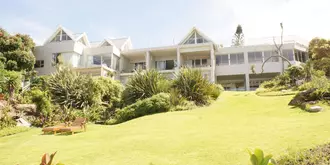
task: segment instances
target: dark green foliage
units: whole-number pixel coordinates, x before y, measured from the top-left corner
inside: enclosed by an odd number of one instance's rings
[[[326,58],[324,58],[316,60],[314,60],[314,67],[316,70],[320,70],[325,72],[326,76],[330,76],[330,57]]]
[[[211,91],[215,89],[215,88],[208,80],[204,79],[202,75],[200,70],[193,69],[189,68],[182,68],[178,74],[176,74],[176,78],[173,81],[173,87],[177,89],[181,95],[187,99],[189,101],[193,101],[198,105],[204,105],[209,103],[211,96],[216,97],[218,93],[214,93],[214,91]]]
[[[304,79],[306,74],[305,75],[305,71],[303,67],[301,66],[293,65],[289,67],[286,70],[286,71],[290,78],[291,84],[293,86],[295,86],[296,82],[296,81]]]
[[[94,87],[95,93],[99,94],[101,96],[99,96],[103,104],[105,104],[109,107],[114,109],[120,107],[121,97],[123,89],[123,87],[120,83],[120,82],[107,77],[100,77],[94,80]]]
[[[291,84],[291,80],[290,75],[286,72],[277,76],[271,80],[267,81],[265,81],[259,86],[262,88],[269,89],[267,90],[274,91],[281,91],[281,90],[290,88]]]
[[[151,114],[169,111],[171,107],[170,104],[170,100],[169,102],[170,95],[165,93],[159,93],[149,98],[142,100],[137,101],[137,102],[119,110],[116,110],[114,123],[118,123],[130,120],[139,117]]]
[[[33,77],[31,80],[31,84],[30,87],[33,88],[38,88],[42,90],[48,90],[47,87],[47,81],[49,80],[50,76],[35,76],[37,77]]]
[[[8,127],[12,127],[16,126],[16,121],[11,117],[10,117],[8,113],[10,112],[11,108],[10,106],[7,106],[3,108],[0,112],[1,112],[0,115],[0,130],[1,130]]]
[[[291,154],[281,156],[279,160],[278,161],[278,165],[323,165],[330,164],[330,144],[326,144],[315,147],[314,149],[305,150],[295,153],[289,153]]]
[[[38,89],[34,89],[30,91],[29,90],[30,99],[31,97],[31,102],[35,104],[37,108],[37,114],[38,116],[42,116],[47,117],[51,115],[52,111],[52,106],[50,98],[45,91],[42,91]]]
[[[250,161],[252,164],[253,165],[275,165],[276,163],[274,159],[272,159],[272,155],[268,155],[264,156],[264,154],[262,150],[260,149],[255,149],[254,153],[253,154],[250,150],[249,152],[250,156]]]
[[[224,90],[224,88],[219,84],[211,84],[210,87],[210,96],[214,99],[216,99],[220,96],[221,92],[225,91]]]
[[[164,92],[168,92],[168,86],[169,86],[165,79],[158,71],[154,70],[150,70],[146,71],[138,71],[129,79],[123,94],[123,100],[126,105],[132,104],[138,100],[144,99],[152,96],[159,93]]]
[[[33,54],[32,55],[32,50],[35,45],[32,39],[27,35],[18,34],[14,35],[9,35],[5,30],[0,28],[0,61],[2,61],[6,70],[21,71],[25,70],[26,71],[30,71],[34,68],[35,58]]]
[[[0,137],[8,136],[11,135],[23,132],[30,130],[30,128],[26,127],[22,127],[16,126],[18,127],[9,127],[2,129],[0,129]]]
[[[79,109],[82,109],[97,103],[99,103],[100,100],[95,93],[93,80],[91,76],[81,75],[71,70],[71,68],[63,66],[59,66],[57,72],[52,75],[49,79],[48,84],[49,91],[52,99],[54,103],[59,105],[63,107],[71,107]]]
[[[20,72],[10,71],[4,70],[0,70],[0,88],[3,94],[4,93],[8,93],[10,98],[12,98],[14,94],[18,92],[18,91],[21,87],[21,82],[22,78]]]

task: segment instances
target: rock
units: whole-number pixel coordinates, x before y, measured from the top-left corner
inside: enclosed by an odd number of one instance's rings
[[[314,88],[310,89],[303,91],[299,93],[290,101],[288,105],[295,106],[301,106],[307,102],[311,101],[315,101],[315,98],[310,97],[310,96],[316,89],[317,88]]]
[[[322,110],[323,108],[319,106],[313,106],[309,108],[308,111],[311,112],[318,112]]]
[[[17,104],[15,107],[16,109],[20,111],[31,112],[36,112],[36,105],[34,104]]]
[[[23,118],[19,118],[15,121],[17,121],[17,126],[31,127],[30,126],[32,125],[24,119]]]

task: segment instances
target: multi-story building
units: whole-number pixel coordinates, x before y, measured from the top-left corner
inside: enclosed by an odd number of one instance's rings
[[[222,47],[217,44],[195,27],[176,45],[137,49],[133,49],[130,38],[105,39],[100,42],[90,42],[85,33],[73,33],[61,26],[57,29],[42,46],[37,46],[34,51],[36,58],[36,63],[35,67],[40,75],[50,74],[55,71],[55,64],[61,59],[67,64],[71,66],[83,74],[91,74],[94,76],[107,76],[110,71],[114,78],[126,83],[129,77],[133,75],[135,70],[140,69],[155,69],[169,78],[173,78],[174,74],[182,67],[188,67],[200,69],[204,77],[210,81],[222,84],[226,90],[252,90],[258,87],[261,82],[271,79],[289,65],[283,62],[281,58],[273,57],[266,63],[262,72],[261,66],[264,60],[275,54],[275,46],[272,44],[262,44],[234,47]],[[290,64],[298,64],[301,62],[305,62],[308,58],[306,46],[296,40],[285,41],[282,47],[282,52],[285,57],[290,60]],[[254,67],[257,74],[252,73],[252,66]]]

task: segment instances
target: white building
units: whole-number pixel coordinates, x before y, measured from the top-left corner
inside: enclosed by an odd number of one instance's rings
[[[94,76],[107,76],[110,71],[115,75],[114,78],[119,80],[123,83],[127,82],[128,78],[134,74],[134,70],[141,69],[156,69],[171,79],[180,67],[188,67],[197,68],[201,70],[205,78],[212,82],[222,83],[226,90],[252,90],[258,87],[261,82],[272,78],[276,75],[282,72],[282,64],[286,67],[289,65],[282,63],[282,59],[274,57],[266,63],[263,74],[261,71],[261,66],[263,61],[275,53],[275,46],[272,44],[262,44],[238,47],[220,47],[207,36],[195,27],[184,37],[180,43],[176,45],[138,49],[133,49],[130,38],[105,39],[101,42],[90,42],[85,33],[73,33],[66,29],[60,26],[57,29],[42,46],[37,46],[34,51],[37,60],[35,67],[40,75],[50,74],[55,71],[54,65],[60,58],[65,63],[72,66],[78,71],[84,74],[91,74]],[[307,52],[307,47],[295,40],[285,40],[282,48],[284,56],[294,64],[305,62],[308,58]],[[254,67],[257,74],[253,74],[251,68],[252,64]]]

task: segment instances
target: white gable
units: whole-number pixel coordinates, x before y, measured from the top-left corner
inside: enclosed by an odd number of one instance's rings
[[[194,27],[190,31],[183,39],[179,44],[180,45],[188,44],[192,44],[209,43],[214,43],[211,39],[202,33],[201,31]]]

